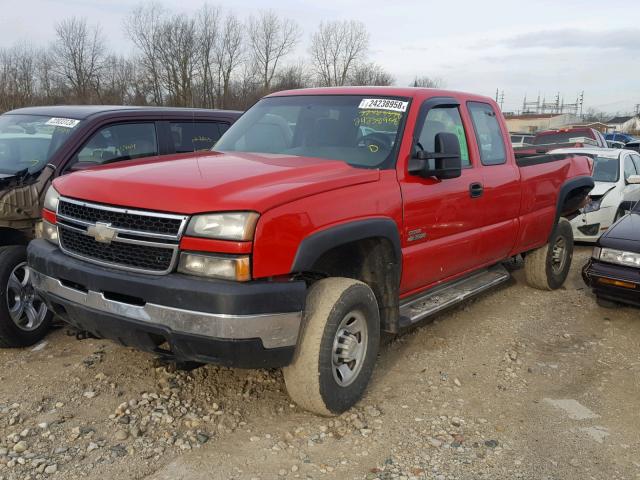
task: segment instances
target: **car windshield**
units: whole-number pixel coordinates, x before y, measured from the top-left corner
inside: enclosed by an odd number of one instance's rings
[[[533,140],[533,145],[543,145],[559,143],[581,143],[585,137],[593,140],[588,131],[573,131],[571,132],[562,132],[545,134],[536,136]],[[593,142],[595,145],[595,140]]]
[[[593,175],[593,179],[596,181],[614,183],[618,181],[619,177],[619,158],[610,158],[597,156],[594,158]]]
[[[11,175],[26,170],[30,173],[36,173],[46,165],[51,157],[67,139],[72,130],[81,122],[73,119],[34,115],[6,114],[0,116],[0,174]]]
[[[318,95],[314,96],[286,96],[265,98],[245,113],[223,136],[215,145],[214,150],[225,152],[251,152],[300,156],[344,161],[352,166],[364,168],[384,168],[393,164],[400,133],[409,103],[407,98],[346,95]]]

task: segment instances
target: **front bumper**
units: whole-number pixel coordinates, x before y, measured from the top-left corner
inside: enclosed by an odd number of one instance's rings
[[[95,265],[69,257],[45,240],[35,240],[28,247],[28,261],[33,272],[34,286],[53,311],[64,320],[99,337],[115,340],[122,344],[183,361],[192,361],[248,368],[267,368],[287,365],[292,359],[299,333],[306,292],[305,283],[301,281],[283,282],[258,281],[243,283],[206,279],[178,274],[159,276],[130,273]]]
[[[574,240],[581,242],[596,242],[603,232],[607,230],[611,225],[615,216],[615,210],[608,207],[604,207],[599,210],[587,213],[581,213],[572,219],[571,223],[573,230]]]
[[[640,307],[640,271],[634,268],[602,262],[594,259],[591,259],[583,268],[582,273],[585,283],[592,288],[593,292],[599,297],[611,301],[628,304]],[[611,282],[619,282],[626,287],[613,285]]]

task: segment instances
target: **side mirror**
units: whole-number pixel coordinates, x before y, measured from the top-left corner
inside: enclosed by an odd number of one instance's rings
[[[459,140],[457,136],[452,133],[442,132],[435,135],[435,152],[427,152],[423,150],[418,151],[415,157],[411,158],[409,162],[409,174],[425,177],[435,177],[439,179],[450,179],[460,177],[462,172],[462,165]]]
[[[640,184],[640,175],[631,175],[627,178],[626,183],[629,184]]]

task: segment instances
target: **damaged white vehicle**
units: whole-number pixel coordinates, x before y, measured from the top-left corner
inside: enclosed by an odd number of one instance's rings
[[[620,149],[586,148],[556,149],[548,153],[566,154],[571,153],[591,156],[594,162],[593,169],[593,177],[596,184],[589,197],[589,202],[571,222],[575,240],[583,242],[594,242],[614,223],[632,209],[635,204],[640,200],[640,154],[633,151]]]

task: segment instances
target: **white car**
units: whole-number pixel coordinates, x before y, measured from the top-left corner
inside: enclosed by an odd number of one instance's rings
[[[573,227],[574,239],[581,242],[593,242],[616,221],[632,209],[633,205],[640,200],[640,156],[638,152],[622,149],[584,148],[568,148],[553,150],[548,153],[572,153],[591,156],[594,162],[593,175],[596,184],[590,194],[590,201],[571,222]]]

